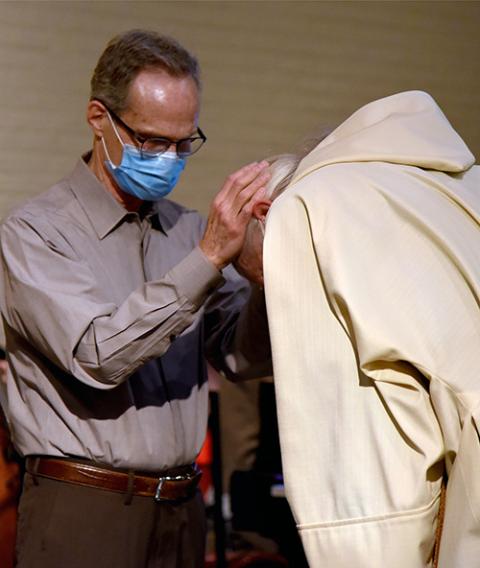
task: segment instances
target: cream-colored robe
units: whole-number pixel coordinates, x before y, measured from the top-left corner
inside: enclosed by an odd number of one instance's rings
[[[448,474],[445,521],[440,550],[440,568],[480,568],[480,167],[472,167],[474,158],[429,95],[416,91],[391,96],[361,108],[314,149],[301,163],[288,190],[274,202],[268,216],[264,249],[265,285],[272,346],[286,489],[311,568],[420,568],[431,566],[442,473]]]

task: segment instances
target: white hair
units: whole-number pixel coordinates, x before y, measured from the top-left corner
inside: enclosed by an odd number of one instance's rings
[[[266,158],[270,165],[270,171],[271,177],[266,186],[266,197],[272,201],[277,197],[288,187],[299,164],[303,158],[307,155],[335,129],[325,126],[318,130],[317,134],[308,138],[303,141],[302,146],[297,153],[291,153],[281,154]]]
[[[266,198],[272,200],[276,198],[289,184],[300,161],[300,157],[296,154],[281,154],[267,159],[270,163],[269,172],[270,170],[271,177],[266,185]]]
[[[272,201],[282,193],[288,186],[301,159],[301,156],[297,154],[279,154],[265,159],[269,162],[269,172],[271,176],[265,187],[265,198]],[[260,227],[263,232],[263,227],[262,222],[252,216],[247,226],[245,241],[249,246],[256,230]]]

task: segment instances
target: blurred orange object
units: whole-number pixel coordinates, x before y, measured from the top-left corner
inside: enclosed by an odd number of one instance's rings
[[[199,486],[205,501],[208,501],[213,487],[212,474],[212,465],[213,453],[212,436],[210,431],[208,428],[204,444],[196,461],[203,473]]]
[[[17,513],[17,502],[20,488],[19,467],[17,463],[9,458],[10,437],[1,415],[0,417],[0,566],[3,568],[12,568],[14,565],[14,559]]]

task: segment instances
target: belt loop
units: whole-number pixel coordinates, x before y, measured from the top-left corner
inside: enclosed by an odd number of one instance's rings
[[[40,459],[38,456],[33,459],[33,464],[31,473],[33,481],[35,486],[39,486],[39,481],[37,475]]]
[[[133,499],[134,485],[134,481],[135,475],[134,470],[130,470],[129,469],[128,474],[127,491],[126,489],[124,504],[126,505],[130,505]]]

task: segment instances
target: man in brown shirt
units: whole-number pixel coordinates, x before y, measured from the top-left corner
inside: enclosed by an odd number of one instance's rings
[[[71,175],[11,213],[1,228],[3,278],[1,304],[11,373],[7,382],[7,415],[16,449],[27,458],[17,541],[19,567],[126,566],[194,567],[203,565],[204,513],[196,488],[198,473],[192,464],[201,448],[206,428],[207,396],[205,357],[232,377],[267,373],[268,350],[263,295],[258,289],[250,289],[228,264],[239,254],[253,206],[262,196],[268,176],[265,163],[252,163],[229,177],[213,203],[207,223],[196,213],[164,198],[173,188],[188,156],[197,151],[206,139],[198,124],[200,81],[197,60],[175,41],[153,33],[136,30],[119,35],[110,42],[94,70],[87,119],[94,136],[92,151],[81,158]]]

